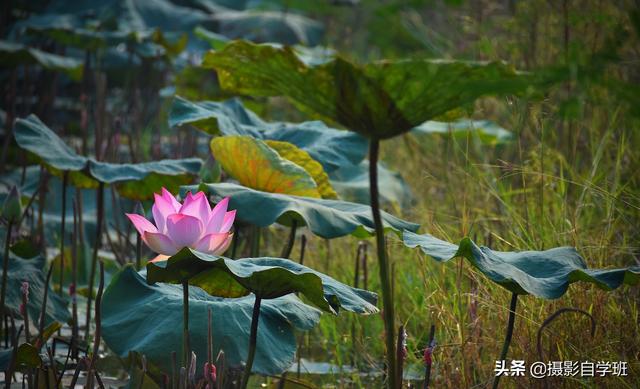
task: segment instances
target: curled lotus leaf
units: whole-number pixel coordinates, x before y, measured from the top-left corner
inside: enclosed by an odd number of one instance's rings
[[[613,290],[624,284],[635,285],[640,283],[640,266],[611,269],[589,269],[585,261],[573,247],[558,247],[543,251],[523,251],[511,252],[495,251],[487,247],[479,246],[470,239],[465,238],[457,245],[444,241],[427,234],[420,235],[409,231],[404,231],[404,244],[411,248],[419,247],[423,252],[439,262],[445,262],[457,257],[463,257],[488,278],[512,292],[519,294],[530,294],[540,298],[553,299],[561,297],[567,290],[570,284],[579,281],[591,283],[604,290]]]

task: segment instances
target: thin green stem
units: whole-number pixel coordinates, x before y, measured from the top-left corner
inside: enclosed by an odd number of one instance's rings
[[[505,361],[507,356],[508,350],[510,345],[514,327],[516,307],[517,303],[517,293],[512,293],[509,311],[509,315],[506,334],[499,360],[500,361]],[[499,383],[501,375],[496,375],[494,379],[492,388],[494,389],[498,388]]]
[[[379,153],[379,140],[371,140],[369,151],[369,163],[370,193],[371,205],[375,228],[378,260],[383,302],[383,314],[385,329],[386,361],[387,373],[387,388],[392,389],[398,389],[398,385],[396,371],[397,369],[395,352],[395,319],[389,265],[386,253],[386,249],[384,232],[379,205],[379,199],[377,169],[377,164]]]
[[[104,209],[104,183],[100,182],[97,192],[97,213],[96,238],[94,245],[88,288],[88,296],[86,318],[86,326],[85,339],[88,339],[90,330],[91,314],[94,281],[95,277],[98,258],[98,252],[101,242],[102,229]]]
[[[96,330],[94,336],[94,343],[93,348],[88,369],[88,374],[91,375],[94,370],[96,361],[98,357],[99,348],[101,336],[101,305],[104,288],[104,265],[102,261],[100,261],[100,281],[96,297],[95,310],[95,320]]]
[[[242,380],[241,389],[246,389],[251,372],[256,350],[257,336],[261,299],[259,296],[256,296],[254,305],[253,310],[250,334],[248,354],[244,372]]]
[[[9,258],[9,253],[11,234],[13,223],[9,219],[6,232],[5,245],[3,257],[3,268],[2,281],[0,293],[0,334],[2,334],[4,322],[5,312],[5,305],[6,289],[8,272]]]
[[[283,247],[283,250],[281,254],[281,258],[289,258],[295,242],[296,231],[297,227],[297,221],[293,219],[292,223],[289,237],[286,246]]]
[[[182,281],[183,297],[183,366],[189,366],[190,343],[189,334],[189,288],[188,281]]]
[[[65,259],[65,252],[64,254],[65,244],[64,238],[65,236],[66,214],[66,196],[68,181],[68,171],[63,172],[62,189],[62,195],[61,216],[60,239],[60,249],[59,282],[59,295],[62,296],[63,294],[64,269]]]

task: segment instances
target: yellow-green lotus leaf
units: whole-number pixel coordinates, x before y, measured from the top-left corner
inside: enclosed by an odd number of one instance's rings
[[[334,190],[329,181],[329,177],[324,170],[321,164],[310,156],[307,152],[288,142],[271,140],[265,140],[265,143],[277,152],[282,157],[292,162],[306,170],[312,177],[316,183],[322,198],[333,199],[337,199],[338,195]]]
[[[224,171],[243,185],[250,188],[266,192],[277,193],[317,198],[321,198],[316,182],[305,169],[282,157],[265,143],[249,136],[225,136],[212,139],[210,145],[213,156],[221,165]]]

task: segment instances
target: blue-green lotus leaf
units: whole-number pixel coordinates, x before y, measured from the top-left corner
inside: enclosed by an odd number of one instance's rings
[[[428,234],[420,235],[405,230],[404,235],[404,244],[412,248],[419,247],[425,253],[440,262],[445,262],[455,257],[463,257],[490,279],[512,292],[519,294],[528,294],[547,299],[560,298],[566,291],[571,283],[579,281],[592,283],[603,290],[612,290],[623,284],[635,285],[640,282],[640,266],[612,269],[589,269],[584,260],[573,247],[560,247],[542,251],[530,251],[508,252],[495,251],[483,246],[479,246],[466,237],[457,245],[436,238]]]
[[[82,76],[83,66],[82,62],[75,59],[54,54],[30,47],[17,43],[0,40],[0,62],[4,66],[17,67],[18,65],[33,64],[37,64],[48,70],[59,71],[63,72],[73,79],[78,81]]]
[[[210,255],[186,248],[164,261],[147,263],[147,280],[151,283],[159,282],[180,283],[186,280],[213,295],[224,297],[236,297],[252,293],[265,299],[273,299],[292,293],[300,293],[318,307],[328,312],[337,313],[341,308],[354,312],[365,314],[376,313],[377,294],[348,286],[326,275],[287,259],[266,257],[258,258],[246,258],[235,260]],[[229,282],[229,278],[233,279],[239,288]]]
[[[460,137],[465,138],[469,135],[476,137],[483,143],[496,145],[506,143],[513,140],[513,134],[509,131],[501,127],[495,123],[487,120],[479,120],[461,119],[454,122],[450,122],[428,121],[412,129],[413,134],[451,134],[456,137]]]
[[[5,299],[5,306],[12,311],[15,317],[20,317],[20,306],[22,303],[21,284],[25,281],[29,283],[29,300],[27,306],[29,315],[32,320],[37,323],[39,319],[45,292],[46,284],[46,278],[45,269],[46,261],[43,256],[39,255],[29,258],[21,258],[10,251],[7,279],[7,286]],[[65,323],[71,318],[67,307],[67,302],[60,297],[59,295],[49,288],[48,292],[45,316],[45,326],[54,321]],[[5,230],[3,230],[1,236],[2,240],[4,241]],[[0,274],[3,272],[0,267]]]
[[[35,115],[31,114],[25,119],[20,118],[15,121],[14,128],[14,136],[19,146],[35,154],[50,166],[63,171],[79,171],[85,169],[88,161],[86,157],[80,156],[49,128]]]
[[[362,65],[355,64],[339,56],[328,62],[315,66],[306,65],[290,47],[276,48],[271,45],[258,45],[242,41],[237,41],[226,45],[222,50],[208,52],[203,61],[203,67],[215,69],[222,88],[230,92],[255,96],[285,96],[302,109],[313,112],[333,122],[373,139],[385,139],[401,134],[426,121],[431,120],[452,110],[473,103],[477,98],[488,95],[500,95],[522,93],[551,81],[528,74],[517,73],[513,68],[501,62],[479,63],[456,61],[411,59],[374,62]]]
[[[202,161],[197,158],[193,158],[177,160],[164,160],[132,164],[128,163],[117,164],[98,161],[79,155],[33,114],[24,119],[17,119],[14,128],[14,136],[19,146],[33,153],[51,170],[58,175],[63,171],[75,173],[70,183],[82,187],[95,187],[96,181],[108,184],[116,184],[121,195],[134,199],[146,199],[151,198],[154,192],[159,192],[163,186],[175,191],[179,186],[187,184],[198,174],[202,166]]]
[[[237,210],[236,218],[241,221],[261,227],[265,227],[277,223],[288,226],[295,220],[298,226],[307,226],[315,235],[329,239],[345,236],[350,234],[360,238],[372,237],[375,229],[370,206],[362,204],[336,200],[322,199],[262,192],[231,183],[216,183],[197,186],[186,186],[181,188],[182,193],[189,191],[195,192],[201,190],[207,193],[217,201],[225,197],[230,197],[229,208]],[[382,211],[382,219],[384,228],[400,234],[402,230],[416,231],[420,225],[400,219]]]
[[[256,42],[277,42],[290,45],[298,43],[309,46],[314,46],[320,43],[324,33],[322,24],[307,17],[290,12],[281,12],[254,10],[249,9],[242,11],[229,10],[216,12],[213,19],[218,23],[218,32],[232,39],[245,39]]]
[[[102,335],[109,348],[119,356],[125,358],[130,351],[136,351],[167,372],[171,372],[171,352],[175,350],[179,354],[182,349],[182,286],[160,283],[149,285],[143,276],[128,266],[115,275],[104,294],[102,308]],[[218,350],[224,350],[227,366],[237,367],[246,360],[254,299],[253,295],[237,298],[214,297],[197,287],[189,287],[189,321],[191,344],[199,361],[205,361],[207,353],[207,334],[208,308],[212,309],[213,327],[213,356],[217,355]],[[279,374],[292,364],[296,350],[296,341],[294,329],[309,330],[317,324],[321,315],[320,311],[303,303],[293,294],[261,302],[256,354],[253,367],[254,372],[262,374]]]
[[[364,204],[370,204],[369,167],[369,161],[365,160],[357,165],[344,165],[339,169],[329,174],[330,182],[332,186],[342,199]],[[378,175],[379,198],[381,203],[395,206],[400,208],[409,207],[413,201],[413,195],[411,189],[400,173],[390,170],[382,163],[378,163],[377,171]]]
[[[199,102],[192,102],[180,97],[175,97],[169,117],[170,126],[190,124],[210,134],[237,135],[248,135],[261,140],[272,140],[289,142],[308,152],[311,157],[321,163],[326,172],[331,172],[341,167],[360,163],[367,154],[368,146],[368,141],[360,135],[327,127],[322,121],[313,121],[298,123],[276,122],[267,122],[262,120],[253,112],[245,108],[239,99],[232,99],[222,102],[205,101]]]

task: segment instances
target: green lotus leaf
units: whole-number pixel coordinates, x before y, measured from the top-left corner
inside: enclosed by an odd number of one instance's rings
[[[337,199],[338,197],[331,185],[327,174],[320,163],[312,158],[306,151],[300,149],[294,145],[288,142],[270,140],[266,140],[265,143],[274,150],[282,157],[292,162],[301,167],[311,175],[317,185],[317,188],[322,198],[333,199]]]
[[[181,187],[181,193],[194,192],[200,190],[204,191],[218,201],[225,197],[230,197],[229,208],[237,210],[236,218],[241,221],[261,227],[265,227],[277,223],[288,226],[295,220],[298,226],[307,226],[314,234],[324,238],[330,239],[351,234],[359,238],[372,237],[375,229],[370,206],[366,205],[336,200],[312,198],[263,192],[255,190],[231,183],[216,183]],[[404,230],[416,231],[420,225],[399,219],[382,211],[382,219],[385,229],[393,231],[399,234]]]
[[[495,123],[487,120],[479,120],[461,119],[454,122],[448,122],[428,121],[412,129],[412,133],[417,134],[451,134],[456,137],[466,138],[468,135],[477,136],[482,143],[495,145],[510,142],[513,138],[513,134],[509,131],[501,127]]]
[[[405,230],[404,235],[404,244],[411,248],[419,247],[423,252],[439,262],[445,262],[455,257],[463,257],[490,279],[513,293],[522,294],[530,294],[540,298],[553,299],[561,297],[567,290],[570,284],[579,281],[592,283],[603,290],[612,290],[623,284],[635,285],[640,282],[640,266],[612,269],[589,269],[584,260],[573,247],[560,247],[542,251],[531,251],[509,252],[494,251],[489,248],[476,245],[470,238],[465,238],[457,245],[436,238],[428,234],[420,235]]]
[[[16,119],[14,126],[14,133],[15,139],[19,146],[33,153],[37,156],[45,163],[52,167],[62,171],[80,171],[86,168],[88,158],[79,155],[49,128],[35,115],[31,114],[25,119],[20,118]]]
[[[159,193],[162,187],[175,191],[182,185],[188,184],[199,172],[202,166],[202,160],[195,158],[174,160],[164,160],[131,164],[119,164],[91,161],[89,168],[91,176],[101,182],[108,184],[116,183],[119,193],[125,197],[139,200],[152,198],[154,193]]]
[[[289,142],[308,153],[314,159],[321,163],[327,174],[346,165],[358,164],[365,158],[368,148],[368,141],[361,136],[352,132],[330,128],[320,121],[311,121],[299,123],[275,122],[267,122],[262,120],[253,112],[245,108],[239,99],[232,99],[222,102],[205,101],[199,102],[192,102],[177,96],[173,101],[169,117],[170,126],[189,124],[207,133],[215,135],[249,135],[257,139]]]
[[[82,78],[83,66],[82,62],[75,59],[50,53],[16,43],[0,40],[0,62],[5,66],[15,67],[25,64],[37,64],[48,70],[59,71],[64,73],[74,80],[78,80]]]
[[[238,41],[227,45],[223,50],[207,53],[203,61],[203,67],[215,69],[222,87],[231,92],[255,96],[285,96],[302,108],[311,111],[372,139],[385,139],[401,134],[426,121],[431,120],[455,108],[473,103],[475,99],[487,95],[501,95],[525,92],[539,81],[531,75],[517,73],[511,67],[500,62],[480,63],[454,61],[413,59],[375,62],[363,65],[354,64],[339,56],[330,61],[317,66],[309,66],[301,61],[290,47],[276,48],[271,45],[258,45],[242,41]]]
[[[167,372],[171,371],[171,352],[182,350],[182,286],[162,283],[151,285],[131,267],[127,266],[115,276],[104,294],[102,306],[102,335],[109,348],[119,356],[124,358],[132,351],[136,351]],[[223,349],[228,366],[237,367],[246,360],[254,297],[228,298],[214,297],[195,286],[189,288],[189,323],[191,343],[199,361],[204,361],[207,354],[207,332],[208,308],[212,308],[213,328],[213,349],[214,355]],[[287,369],[293,361],[296,350],[296,341],[294,329],[309,330],[319,322],[320,311],[301,302],[299,298],[291,294],[275,299],[263,300],[261,304],[256,354],[252,371],[262,374],[278,374]]]
[[[21,284],[25,281],[29,283],[29,299],[27,307],[30,318],[37,322],[40,316],[46,285],[46,275],[43,271],[47,261],[40,255],[30,258],[21,258],[10,251],[7,279],[7,284],[5,300],[5,306],[12,311],[16,318],[20,316],[20,306],[22,303]],[[45,315],[45,324],[47,325],[55,321],[65,323],[70,319],[70,315],[67,309],[67,302],[63,299],[49,287]],[[4,241],[5,230],[1,237]]]
[[[245,186],[265,192],[295,195],[317,198],[321,197],[316,183],[305,169],[282,157],[262,141],[249,136],[226,136],[212,139],[210,145],[213,156],[221,165],[226,172]]]
[[[186,248],[164,261],[147,263],[147,280],[151,283],[159,282],[180,283],[186,280],[213,295],[228,297],[228,288],[220,289],[220,274],[228,275],[246,290],[245,294],[252,293],[264,299],[273,299],[292,293],[301,293],[311,302],[326,312],[337,313],[341,307],[349,311],[366,314],[376,313],[377,294],[348,286],[326,275],[287,259],[266,257],[260,258],[246,258],[235,260],[210,255]]]
[[[329,174],[331,184],[342,199],[364,204],[370,204],[369,160],[365,160],[357,165],[346,165],[339,169]],[[397,208],[409,207],[413,201],[413,195],[411,189],[400,173],[388,169],[384,164],[379,162],[377,167],[378,177],[379,197],[380,203],[391,205]]]
[[[281,12],[254,10],[241,11],[227,10],[215,12],[214,18],[218,25],[218,32],[232,39],[245,39],[257,42],[279,42],[285,44],[295,44],[299,43],[310,46],[314,46],[320,43],[324,32],[322,24],[307,17],[290,12]]]
[[[98,182],[109,184],[115,184],[122,196],[134,199],[147,199],[152,197],[153,193],[159,192],[162,186],[176,190],[179,186],[187,184],[198,174],[203,162],[197,158],[174,160],[164,160],[132,164],[128,163],[118,164],[98,161],[79,155],[33,114],[24,119],[17,119],[14,128],[14,135],[18,145],[36,155],[41,161],[54,175],[61,177],[64,172],[69,172],[70,183],[81,188],[95,188]]]

